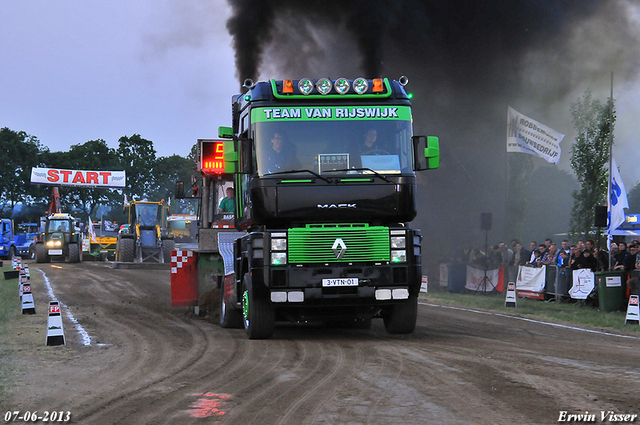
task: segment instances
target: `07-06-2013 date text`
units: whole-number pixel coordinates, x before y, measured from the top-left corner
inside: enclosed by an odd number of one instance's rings
[[[71,418],[71,413],[68,411],[51,411],[53,412],[46,411],[42,412],[34,411],[33,412],[27,411],[23,412],[19,411],[7,411],[4,416],[4,422],[11,422],[17,421],[26,422],[68,422]]]

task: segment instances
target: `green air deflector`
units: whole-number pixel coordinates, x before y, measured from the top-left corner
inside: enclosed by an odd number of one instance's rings
[[[293,228],[288,231],[288,255],[290,264],[335,263],[383,262],[390,262],[390,251],[389,228],[380,226],[370,226],[366,224],[315,224],[300,228]],[[334,250],[334,244],[339,252],[345,246],[343,254],[339,259]],[[342,244],[335,241],[342,240]]]

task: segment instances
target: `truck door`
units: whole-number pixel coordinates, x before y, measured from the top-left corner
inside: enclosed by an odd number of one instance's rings
[[[4,243],[8,243],[11,241],[12,235],[11,222],[8,220],[3,220],[2,223],[2,242]]]

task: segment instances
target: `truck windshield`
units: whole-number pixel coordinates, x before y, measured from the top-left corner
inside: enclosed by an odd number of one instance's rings
[[[34,223],[35,224],[19,224],[18,227],[18,232],[22,234],[35,233],[39,232],[38,231],[38,225]]]
[[[155,226],[157,222],[158,212],[158,204],[148,203],[136,203],[135,208],[137,218],[137,222],[142,226]]]
[[[180,218],[170,217],[167,223],[167,229],[169,234],[173,236],[176,242],[197,242],[197,216],[187,218]]]
[[[69,226],[69,221],[60,219],[61,220],[55,219],[49,220],[47,232],[51,233],[56,232],[68,232],[70,231]]]
[[[331,107],[315,108],[311,107],[289,108],[257,108],[252,111],[252,136],[254,144],[257,171],[260,176],[296,170],[310,170],[320,174],[345,173],[347,168],[352,173],[371,173],[372,170],[381,174],[413,174],[413,155],[411,118],[409,106],[387,107],[382,106],[364,107]]]

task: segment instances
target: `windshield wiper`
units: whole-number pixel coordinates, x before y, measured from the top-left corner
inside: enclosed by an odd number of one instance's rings
[[[298,170],[293,170],[283,171],[266,174],[263,176],[271,175],[269,176],[284,174],[291,174],[303,172],[307,172],[324,181],[328,183],[333,183],[332,180],[328,179],[313,171],[306,169],[302,169]]]
[[[355,171],[370,171],[378,177],[389,183],[393,183],[392,181],[388,179],[384,176],[376,171],[370,168],[364,167],[359,168],[341,169],[335,170],[331,170],[332,172]]]

